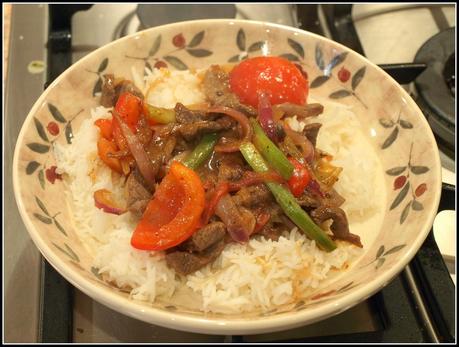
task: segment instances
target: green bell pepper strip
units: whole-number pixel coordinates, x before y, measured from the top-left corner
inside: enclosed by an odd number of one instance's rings
[[[287,158],[281,150],[270,140],[256,120],[252,118],[250,121],[254,132],[253,139],[253,143],[263,157],[275,171],[277,171],[285,180],[289,180],[294,172],[294,168],[291,162]]]
[[[329,253],[337,247],[335,243],[320,227],[316,225],[305,211],[298,204],[296,200],[289,190],[283,187],[281,184],[273,182],[267,182],[265,183],[272,193],[276,200],[283,210],[286,215],[312,240],[316,241],[317,245]],[[267,165],[263,158],[252,143],[247,142],[240,145],[240,150],[245,159],[255,172],[265,172],[269,170]]]
[[[176,118],[175,117],[175,112],[173,109],[169,109],[158,107],[153,106],[149,104],[145,103],[145,105],[144,109],[146,112],[146,117],[152,120],[157,123],[162,124],[166,124],[175,122]]]
[[[191,153],[184,159],[182,163],[189,168],[193,169],[197,169],[206,159],[210,157],[214,149],[214,147],[218,140],[218,137],[216,133],[211,133],[204,135],[199,143]]]

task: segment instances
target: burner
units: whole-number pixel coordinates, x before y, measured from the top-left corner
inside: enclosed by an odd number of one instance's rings
[[[416,79],[415,84],[418,96],[417,101],[426,116],[439,144],[447,155],[454,157],[455,147],[455,111],[454,107],[455,91],[454,87],[455,81],[455,27],[442,31],[431,38],[420,48],[415,57],[415,62],[428,64],[426,70]]]

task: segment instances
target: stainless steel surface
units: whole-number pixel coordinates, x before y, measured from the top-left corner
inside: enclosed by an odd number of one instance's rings
[[[45,5],[19,5],[15,4],[12,9],[8,74],[5,88],[4,129],[4,199],[3,203],[4,213],[3,265],[4,305],[4,342],[37,342],[40,283],[40,267],[41,257],[39,252],[30,238],[20,217],[14,196],[12,180],[12,166],[13,154],[17,138],[23,122],[32,106],[43,90],[43,86],[45,81],[44,74],[30,74],[27,69],[28,63],[33,60],[46,60],[43,39],[46,35],[46,27],[47,9]]]
[[[411,268],[409,264],[402,273],[402,275],[405,279],[410,289],[415,306],[421,317],[420,317],[425,324],[425,329],[430,341],[436,343],[440,342],[438,335],[433,325],[432,320],[429,314],[421,294],[418,289]]]

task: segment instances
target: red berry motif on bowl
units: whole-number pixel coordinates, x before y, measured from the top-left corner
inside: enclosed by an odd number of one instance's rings
[[[162,68],[166,68],[168,67],[167,63],[164,63],[166,62],[159,60],[161,61],[157,61],[154,65],[154,67],[158,69]]]
[[[407,180],[407,177],[403,175],[398,177],[394,180],[394,190],[397,190],[403,187],[405,184]]]
[[[424,183],[421,184],[417,187],[415,191],[415,195],[416,197],[420,197],[427,189],[427,185]]]
[[[348,81],[351,75],[350,71],[343,67],[339,70],[338,75],[338,77],[341,82],[343,82],[343,83]]]
[[[54,184],[55,180],[58,179],[62,179],[61,175],[56,173],[56,166],[53,166],[49,168],[45,171],[47,180],[53,184]]]
[[[53,121],[52,121],[48,123],[47,128],[48,131],[51,135],[55,136],[59,134],[59,127],[57,123]]]
[[[181,33],[174,36],[172,42],[175,47],[181,48],[185,46],[186,42],[184,37],[182,33]]]

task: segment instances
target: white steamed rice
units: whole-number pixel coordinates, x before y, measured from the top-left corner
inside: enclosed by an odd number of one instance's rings
[[[277,242],[263,239],[252,239],[246,245],[234,244],[228,245],[214,263],[184,278],[180,278],[167,266],[162,252],[141,251],[131,247],[129,240],[137,222],[130,213],[119,216],[104,213],[94,207],[93,194],[96,190],[104,188],[114,192],[120,200],[124,198],[122,185],[98,157],[96,144],[99,134],[98,128],[93,125],[96,119],[110,116],[108,108],[96,107],[74,135],[73,145],[69,146],[55,144],[54,149],[59,173],[63,173],[69,189],[67,193],[77,232],[95,259],[93,264],[106,279],[121,288],[129,289],[132,299],[150,302],[160,299],[167,300],[183,288],[193,292],[202,311],[233,313],[272,308],[276,305],[289,303],[315,289],[336,270],[345,269],[358,255],[361,250],[354,246],[341,242],[335,251],[328,253],[319,250],[315,243],[296,230],[286,231]],[[357,119],[350,110],[338,104],[329,105],[323,102],[325,109],[324,114],[315,119],[323,124],[318,140],[318,147],[334,155],[334,163],[344,168],[336,187],[337,191],[346,198],[344,209],[348,215],[363,217],[376,207],[372,194],[374,189],[372,180],[374,168],[371,149],[361,145],[362,135],[356,132]],[[154,73],[148,69],[144,79],[133,69],[133,80],[146,95],[149,102],[160,107],[174,107],[176,103],[193,104],[203,102],[205,98],[199,89],[201,79],[198,73],[186,72],[173,72],[155,69]],[[292,118],[290,125],[299,130],[305,125]],[[363,176],[366,180],[355,180]]]

